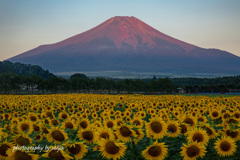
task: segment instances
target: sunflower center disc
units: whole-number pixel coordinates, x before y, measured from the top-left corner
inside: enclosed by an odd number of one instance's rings
[[[18,145],[19,144],[21,146],[29,145],[30,143],[30,141],[28,139],[21,136],[19,137],[18,137],[16,141]]]
[[[53,116],[51,112],[47,112],[47,116],[51,118],[53,118]]]
[[[232,123],[234,124],[237,123],[237,120],[231,118],[228,122],[229,124]]]
[[[154,131],[152,132],[159,133],[162,131],[162,125],[158,122],[152,122],[151,125],[151,129]]]
[[[203,140],[203,135],[200,133],[195,133],[192,138],[193,141],[202,142]]]
[[[31,116],[30,118],[32,121],[36,121],[37,120],[35,116]]]
[[[169,124],[171,125],[168,125],[168,131],[175,133],[177,131],[177,127],[173,124]]]
[[[70,152],[75,155],[79,153],[81,149],[81,146],[78,144],[76,144],[75,147],[71,146],[73,147],[68,147],[69,152]]]
[[[42,137],[39,135],[38,135],[34,138],[37,140],[38,140]]]
[[[107,126],[108,128],[112,128],[113,127],[113,123],[111,122],[107,122]]]
[[[56,130],[52,132],[52,136],[55,140],[59,141],[63,141],[65,139],[63,134],[58,130]]]
[[[221,150],[224,151],[229,151],[231,147],[231,144],[228,142],[225,141],[221,143],[220,146]]]
[[[197,146],[192,146],[186,149],[188,150],[186,151],[188,156],[191,157],[197,156],[199,154],[200,150]]]
[[[230,114],[226,113],[225,115],[224,113],[224,117],[225,119],[230,117]]]
[[[109,138],[109,134],[105,132],[103,133],[101,133],[100,136],[101,138],[108,139]]]
[[[66,119],[67,117],[66,113],[65,115],[64,113],[62,116],[63,119]]]
[[[65,128],[73,129],[73,124],[71,122],[67,122],[65,126],[67,127]]]
[[[17,150],[14,157],[15,160],[32,160],[32,157],[25,152],[23,152],[19,150]]]
[[[161,153],[161,148],[158,146],[154,146],[150,148],[149,148],[148,152],[151,156],[156,157],[160,155]]]
[[[87,128],[87,122],[86,121],[82,121],[80,124],[80,125],[83,129]]]
[[[110,141],[106,143],[105,148],[106,152],[110,154],[115,154],[119,152],[119,147],[115,145],[115,143],[111,141]]]
[[[193,124],[193,120],[191,118],[187,118],[183,121],[186,123],[192,125]]]
[[[206,129],[208,135],[210,135],[208,136],[212,135],[213,131],[212,133],[212,130],[209,128]]]
[[[240,118],[240,113],[236,113],[233,115],[237,118]]]
[[[6,152],[10,147],[6,144],[2,144],[0,147],[0,155],[4,156],[8,156],[6,153]]]
[[[49,158],[56,158],[56,160],[62,160],[66,159],[62,156],[61,152],[56,150],[53,150],[49,152]]]
[[[129,137],[131,134],[131,132],[128,127],[124,126],[123,125],[120,129],[120,131],[121,135],[125,137]]]
[[[215,112],[212,112],[212,116],[215,117],[217,117],[219,115],[217,111],[213,111]]]
[[[180,125],[182,135],[183,134],[187,132],[187,127],[184,125]]]
[[[22,130],[25,131],[29,129],[29,125],[27,124],[22,124],[21,127]]]
[[[36,125],[33,125],[34,131],[40,131],[40,127]]]
[[[43,133],[48,134],[50,132],[46,129],[48,128],[43,127],[43,129],[42,127]]]
[[[58,121],[56,120],[52,120],[52,122],[54,126],[58,124]]]
[[[239,132],[235,131],[227,130],[226,132],[228,136],[229,136],[233,138],[237,137],[238,133]]]
[[[139,120],[134,120],[133,123],[137,125],[140,125],[141,124]]]
[[[93,138],[93,133],[90,131],[85,131],[86,132],[83,132],[82,136],[84,137],[82,138],[89,140],[87,141],[91,141]]]

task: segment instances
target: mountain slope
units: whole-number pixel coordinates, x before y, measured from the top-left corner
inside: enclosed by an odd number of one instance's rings
[[[194,72],[205,73],[225,73],[240,74],[240,58],[230,53],[214,49],[204,49],[176,39],[158,31],[145,23],[134,17],[122,17],[118,16],[109,19],[97,26],[87,31],[54,44],[47,45],[43,45],[9,59],[9,61],[36,64],[48,69],[53,72],[84,71],[113,70],[146,72],[145,71],[163,72],[196,73]]]

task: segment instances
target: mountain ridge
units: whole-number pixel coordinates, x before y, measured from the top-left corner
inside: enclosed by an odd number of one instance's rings
[[[63,71],[90,70],[137,70],[150,71],[155,70],[159,72],[165,71],[169,71],[173,72],[182,69],[182,72],[219,72],[230,72],[240,74],[240,62],[240,58],[228,52],[215,49],[206,49],[190,44],[167,35],[157,30],[140,20],[134,17],[120,16],[116,16],[109,19],[89,30],[53,44],[43,45],[9,59],[9,61],[36,64],[48,69],[54,72]]]

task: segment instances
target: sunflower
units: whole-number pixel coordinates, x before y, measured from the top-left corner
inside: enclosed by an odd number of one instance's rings
[[[140,142],[141,138],[142,140],[145,135],[143,131],[144,130],[137,128],[139,129],[136,129],[134,130],[136,134],[136,136],[133,140],[136,145],[137,145],[137,144],[139,140]]]
[[[60,119],[65,119],[69,118],[69,114],[67,112],[63,111],[64,112],[60,112],[59,116],[58,114],[59,118]]]
[[[41,125],[41,129],[44,134],[49,134],[49,129],[45,126],[42,124]]]
[[[231,137],[232,139],[236,140],[236,141],[240,139],[240,130],[239,129],[231,130],[228,129],[224,130],[223,134],[227,137]]]
[[[116,127],[116,122],[114,120],[110,119],[106,120],[104,120],[104,126],[108,128],[112,128]]]
[[[204,116],[199,116],[198,118],[197,116],[197,121],[200,123],[206,123],[207,122],[207,118]]]
[[[209,126],[211,125],[206,124],[200,128],[202,128],[202,129],[206,130],[207,133],[210,139],[213,139],[217,137],[218,135],[218,133],[214,130],[215,129]]]
[[[239,120],[240,118],[240,111],[238,110],[234,112],[233,115],[235,118]]]
[[[121,126],[121,125],[125,124],[124,120],[120,119],[115,119],[117,126]]]
[[[98,117],[98,114],[95,112],[91,114],[92,118],[94,119]]]
[[[140,113],[139,113],[141,117],[141,118],[145,118],[146,114],[146,112],[144,111],[140,111]]]
[[[188,115],[184,115],[182,119],[182,122],[189,125],[190,128],[194,128],[196,126],[197,122],[196,118]]]
[[[38,119],[38,117],[34,114],[30,114],[29,116],[29,120],[33,121],[31,122],[36,122]]]
[[[18,123],[18,127],[17,127],[20,132],[25,132],[26,134],[30,134],[33,130],[33,123],[30,121],[23,121]]]
[[[111,158],[114,160],[121,159],[125,154],[125,152],[127,148],[124,143],[116,142],[112,140],[104,139],[101,140],[99,144],[100,150],[102,156],[108,159],[112,159]]]
[[[74,121],[67,119],[67,121],[66,119],[62,125],[64,129],[69,128],[69,129],[73,129],[73,130],[77,129],[77,126],[74,122]]]
[[[83,119],[79,121],[78,126],[83,129],[87,129],[90,125],[90,123],[88,119]]]
[[[72,143],[69,143],[67,146],[67,153],[73,154],[75,159],[77,159],[75,160],[81,159],[85,156],[88,151],[87,147],[89,146],[86,145],[82,143],[84,142],[76,142]]]
[[[3,137],[4,133],[2,130],[4,129],[0,128],[0,141]],[[5,132],[5,134],[6,134],[6,133]]]
[[[223,120],[227,119],[231,117],[231,113],[228,111],[222,114],[222,118]]]
[[[36,141],[40,142],[43,138],[43,137],[42,133],[40,133],[36,135],[34,139]]]
[[[138,127],[143,127],[144,123],[142,119],[139,117],[134,117],[131,121],[132,124]]]
[[[146,148],[146,149],[142,151],[142,155],[145,159],[150,160],[162,160],[167,156],[168,150],[167,145],[166,147],[165,143],[158,143],[157,141],[155,142],[151,145]]]
[[[0,148],[0,159],[4,159],[8,157],[7,152],[8,149],[12,149],[13,147],[13,145],[12,144],[7,142],[8,141],[3,141],[5,142],[1,143]]]
[[[88,118],[88,115],[85,113],[84,112],[81,116],[81,118],[86,119]]]
[[[51,119],[55,117],[52,111],[49,110],[45,112],[45,116]]]
[[[209,141],[209,137],[206,131],[200,128],[196,128],[192,129],[191,131],[189,131],[187,139],[189,142],[195,142],[195,141],[201,144],[206,145],[207,145],[208,141]]]
[[[48,142],[52,143],[50,142],[54,142],[55,144],[59,144],[63,141],[67,140],[68,138],[68,137],[67,133],[63,132],[65,131],[63,130],[59,127],[51,127],[53,128],[49,129],[49,134],[46,135],[46,137],[48,141]]]
[[[74,159],[72,157],[68,155],[65,151],[58,149],[60,150],[56,150],[50,149],[49,151],[42,155],[42,157],[49,158],[55,159],[54,158],[57,160],[65,160]]]
[[[96,138],[96,134],[94,130],[90,128],[82,130],[79,130],[77,135],[79,139],[86,140],[84,141],[88,144],[93,144],[91,143],[95,142]]]
[[[25,134],[20,134],[16,135],[12,137],[13,143],[15,145],[23,146],[30,145],[32,143],[32,139]]]
[[[54,118],[55,119],[51,119],[50,122],[50,123],[52,126],[56,126],[59,125],[59,121],[58,120]]]
[[[104,128],[103,127],[99,128],[96,132],[96,138],[97,140],[101,140],[101,138],[108,139],[113,139],[114,137],[113,131],[109,128]]]
[[[221,140],[220,138],[215,142],[215,146],[214,147],[216,150],[219,156],[220,155],[222,157],[229,156],[233,155],[235,153],[236,149],[237,148],[236,143],[232,138],[228,137],[224,137],[226,136],[222,137],[221,136]]]
[[[147,137],[155,139],[159,139],[164,138],[162,137],[166,134],[167,130],[167,126],[166,123],[159,118],[153,118],[155,119],[151,119],[149,123],[147,123],[145,127],[146,127],[146,133]]]
[[[131,118],[130,116],[126,116],[125,119],[125,120],[128,124],[129,122],[130,124]]]
[[[42,121],[42,123],[47,125],[51,123],[49,122],[52,121],[48,118],[44,118]]]
[[[102,125],[101,121],[97,120],[94,121],[92,126],[97,130],[99,130],[97,129],[102,127]]]
[[[122,142],[127,142],[131,141],[131,137],[137,137],[136,133],[133,131],[131,126],[129,125],[123,125],[119,127],[118,127],[116,131],[116,136],[119,138],[117,139],[124,141]]]
[[[36,160],[38,159],[38,155],[34,154],[31,154],[27,152],[20,150],[16,150],[8,149],[7,151],[8,159],[14,160],[18,160],[22,159],[27,160]]]
[[[185,144],[184,143],[182,148],[181,146],[181,150],[182,150],[180,153],[184,160],[195,160],[199,157],[203,157],[204,156],[206,152],[206,148],[205,146],[200,144],[201,143],[194,142],[193,143]]]
[[[4,113],[3,116],[3,120],[11,120],[12,117],[11,116],[9,113]]]
[[[215,109],[216,110],[212,110],[210,113],[210,115],[213,120],[217,119],[221,117],[221,112],[220,111]]]
[[[167,136],[172,137],[177,137],[180,133],[181,131],[179,125],[177,121],[169,121],[167,124]]]

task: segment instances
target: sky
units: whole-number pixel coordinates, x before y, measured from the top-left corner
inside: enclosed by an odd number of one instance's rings
[[[5,60],[9,58],[35,48],[41,45],[55,43],[86,31],[96,26],[110,18],[116,16],[133,16],[148,24],[161,32],[178,39],[203,48],[215,48],[229,52],[240,57],[240,0],[0,0],[0,61]]]

